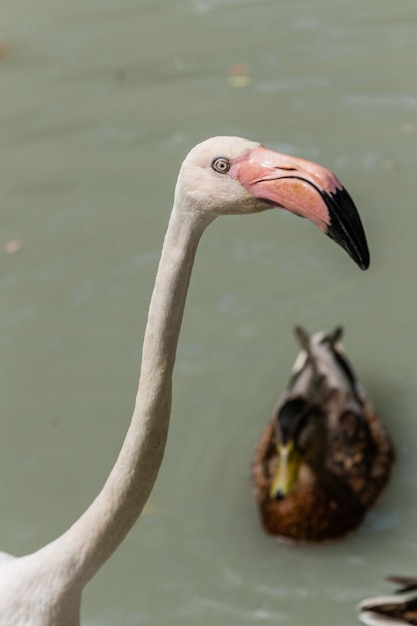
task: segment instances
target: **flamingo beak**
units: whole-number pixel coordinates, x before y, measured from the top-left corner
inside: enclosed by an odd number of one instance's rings
[[[350,196],[333,173],[320,165],[308,161],[272,151],[261,146],[248,152],[232,161],[228,175],[238,181],[255,197],[272,206],[283,208],[295,214],[309,219],[346,251],[362,270],[369,268],[370,258],[365,233],[357,210]]]

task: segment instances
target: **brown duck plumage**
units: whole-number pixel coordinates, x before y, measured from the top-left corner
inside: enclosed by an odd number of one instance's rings
[[[276,406],[272,419],[265,430],[257,447],[253,467],[253,481],[263,526],[269,534],[299,542],[315,542],[340,537],[360,524],[367,510],[376,499],[388,480],[393,459],[393,447],[387,432],[376,415],[367,394],[353,372],[340,343],[341,329],[328,334],[321,332],[309,337],[303,329],[297,327],[296,334],[302,349],[294,365],[289,385]]]

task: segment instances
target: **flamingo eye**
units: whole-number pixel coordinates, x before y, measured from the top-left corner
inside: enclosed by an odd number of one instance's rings
[[[229,160],[223,157],[216,157],[212,162],[211,167],[217,172],[222,174],[227,173],[227,172],[230,168],[230,164]]]

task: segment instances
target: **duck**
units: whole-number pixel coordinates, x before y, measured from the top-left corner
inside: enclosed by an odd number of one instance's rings
[[[264,431],[256,448],[252,468],[252,479],[262,525],[265,531],[278,539],[295,543],[321,542],[342,537],[360,525],[370,507],[382,492],[389,479],[394,458],[394,448],[390,435],[378,416],[365,388],[357,377],[342,345],[343,327],[339,326],[330,332],[319,331],[310,336],[302,326],[296,326],[295,335],[301,348],[293,366],[288,385],[275,406],[272,417]]]
[[[359,603],[358,608],[360,621],[369,626],[398,626],[410,624],[417,626],[417,577],[403,576],[389,576],[388,580],[399,586],[395,595],[391,595],[368,598]]]

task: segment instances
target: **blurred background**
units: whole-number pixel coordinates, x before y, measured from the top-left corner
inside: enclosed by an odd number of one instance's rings
[[[165,459],[156,486],[143,515],[122,546],[85,590],[82,617],[86,626],[187,624],[236,625],[263,623],[356,624],[355,605],[362,597],[391,588],[383,579],[389,573],[417,574],[416,439],[417,292],[412,274],[416,265],[417,195],[416,162],[417,118],[417,6],[414,0],[339,0],[74,0],[70,2],[3,0],[0,15],[0,209],[1,213],[0,330],[0,548],[19,555],[33,550],[61,534],[84,510],[99,491],[119,451],[131,415],[139,371],[140,350],[149,300],[180,162],[194,144],[212,135],[231,134],[261,141],[268,147],[320,162],[335,171],[357,203],[368,237],[372,258],[370,271],[361,273],[345,253],[309,223],[275,211],[245,218],[221,218],[209,227],[200,245],[190,290],[175,372],[172,420]],[[257,441],[288,378],[297,349],[292,330],[297,322],[312,331],[345,325],[345,346],[356,371],[370,392],[395,441],[398,456],[391,483],[358,532],[337,543],[307,548],[277,544],[262,532],[250,486],[250,466]]]

